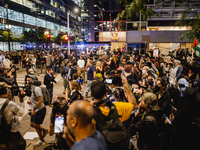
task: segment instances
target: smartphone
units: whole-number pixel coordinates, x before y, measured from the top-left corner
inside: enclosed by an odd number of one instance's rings
[[[171,122],[168,117],[164,114],[163,115],[166,119],[171,126]]]
[[[64,120],[64,116],[56,116],[54,129],[54,133],[63,133],[63,128]]]
[[[112,84],[112,79],[106,79],[105,82],[107,84]]]
[[[138,92],[138,89],[134,89],[134,92]]]

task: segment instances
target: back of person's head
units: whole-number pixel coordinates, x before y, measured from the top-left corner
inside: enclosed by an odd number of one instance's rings
[[[106,93],[106,87],[105,83],[99,80],[95,80],[97,81],[93,81],[91,85],[91,93],[92,97],[94,97],[96,99],[100,99],[104,98],[104,97]]]
[[[0,67],[0,74],[4,74],[4,67]]]
[[[85,101],[77,100],[78,101],[74,101],[70,106],[68,110],[69,111],[67,111],[70,116],[68,121],[69,121],[73,118],[77,118],[77,120],[79,127],[87,127],[87,126],[92,124],[92,122],[94,111],[93,107],[89,102]],[[70,122],[67,122],[67,127],[69,123]]]
[[[72,76],[73,81],[74,80],[77,80],[78,78],[78,73],[74,73]]]
[[[116,88],[115,91],[114,97],[116,101],[125,101],[125,94],[123,89],[121,88]]]

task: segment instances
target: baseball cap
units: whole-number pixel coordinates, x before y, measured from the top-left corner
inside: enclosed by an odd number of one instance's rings
[[[186,79],[185,78],[181,78],[180,80],[179,78],[178,85],[179,85],[178,88],[179,90],[184,91],[186,90],[186,87],[188,87],[188,83]]]
[[[142,97],[145,104],[150,107],[153,111],[159,111],[160,109],[160,107],[158,105],[158,101],[157,97],[154,93],[148,92],[146,93],[144,93]]]

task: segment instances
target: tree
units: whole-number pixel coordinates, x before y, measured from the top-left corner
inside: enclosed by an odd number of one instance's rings
[[[116,21],[123,20],[131,20],[129,21],[133,20],[133,15],[134,17],[133,13],[134,14],[137,16],[139,16],[141,11],[141,18],[142,16],[141,20],[146,22],[147,18],[149,18],[154,15],[158,13],[153,10],[154,9],[147,8],[146,4],[146,0],[134,0],[130,1],[126,0],[124,4],[125,6],[126,4],[125,10],[124,10],[120,13],[118,15],[116,19]],[[122,0],[121,0],[118,2],[122,3]]]
[[[181,35],[181,37],[179,38],[191,41],[194,39],[195,36],[199,41],[200,39],[200,26],[199,28],[200,22],[200,13],[196,14],[195,13],[191,13],[191,9],[187,10],[183,13],[181,20],[177,21],[176,24],[178,26],[184,26],[191,27],[191,31],[190,29],[186,34]]]

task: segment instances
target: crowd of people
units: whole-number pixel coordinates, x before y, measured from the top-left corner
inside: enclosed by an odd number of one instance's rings
[[[30,114],[30,126],[35,128],[40,140],[32,146],[39,146],[45,143],[44,138],[48,132],[51,136],[56,134],[57,142],[53,147],[58,149],[85,150],[129,150],[133,149],[146,150],[164,150],[187,149],[199,149],[198,141],[200,140],[200,101],[199,97],[200,91],[200,78],[199,80],[200,59],[189,53],[180,50],[172,52],[166,55],[160,54],[159,57],[153,57],[152,51],[146,51],[145,55],[136,54],[133,50],[129,53],[119,49],[100,54],[95,51],[91,51],[90,54],[79,54],[72,52],[70,56],[66,50],[45,50],[13,52],[0,52],[0,107],[4,114],[7,124],[12,124],[13,115],[22,115],[24,107],[23,101],[27,93],[24,89],[19,91],[17,95],[21,101],[20,106],[16,105],[12,100],[13,86],[18,86],[16,78],[16,72],[17,68],[26,68],[27,74],[25,81],[25,85],[29,86],[31,90],[30,99],[27,103],[32,106]],[[2,144],[6,144],[12,149],[25,149],[26,143],[18,130],[20,124],[11,126],[11,135],[21,140],[18,144],[9,136]],[[55,79],[59,72],[63,79],[63,95],[53,96],[53,85],[58,83]],[[45,117],[47,104],[52,106],[53,106],[49,126],[45,128],[41,126]],[[45,75],[43,84],[45,88],[37,84],[37,76],[44,71]],[[133,145],[133,137],[137,137],[137,144]],[[87,83],[87,87],[84,91],[82,85]],[[62,121],[61,126],[57,125],[57,120]],[[46,105],[43,101],[49,101]],[[41,68],[41,72],[37,71]],[[12,83],[9,82],[13,79]]]

